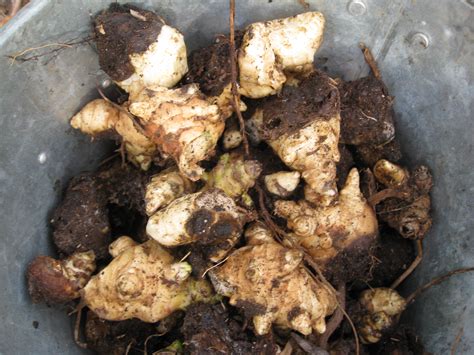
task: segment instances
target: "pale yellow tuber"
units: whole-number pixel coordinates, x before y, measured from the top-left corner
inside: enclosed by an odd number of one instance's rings
[[[319,71],[315,71],[306,78],[296,87],[286,85],[280,95],[266,98],[251,119],[258,130],[258,136],[266,141],[288,167],[299,172],[307,184],[305,188],[305,198],[309,201],[318,205],[329,205],[335,202],[337,198],[336,175],[336,165],[340,158],[338,146],[340,129],[340,108],[338,91],[331,78]]]
[[[269,334],[272,323],[281,328],[287,328],[296,330],[306,335],[311,334],[313,330],[323,334],[326,328],[325,317],[331,314],[336,308],[337,303],[335,294],[323,283],[312,279],[302,265],[303,255],[300,251],[286,248],[275,242],[268,240],[268,233],[260,230],[266,237],[253,239],[252,245],[243,247],[232,253],[224,264],[210,271],[210,276],[215,289],[219,294],[230,297],[229,303],[234,306],[242,308],[247,315],[252,317],[255,330],[258,335]]]
[[[264,177],[265,186],[268,191],[273,194],[280,197],[286,197],[290,196],[297,187],[300,181],[301,174],[297,171],[292,172],[281,171],[276,173],[271,174]]]
[[[197,85],[192,84],[173,90],[157,87],[152,90],[146,89],[130,98],[130,112],[140,118],[146,134],[158,147],[164,157],[172,157],[176,162],[181,173],[194,182],[200,178],[204,170],[197,164],[213,154],[215,146],[224,129],[224,120],[218,107],[209,103],[198,89]]]
[[[322,41],[325,22],[323,15],[318,12],[308,12],[291,17],[252,24],[246,28],[240,49],[238,60],[240,76],[241,94],[251,98],[260,98],[278,93],[287,79],[288,75],[304,75],[312,71],[314,56]]]
[[[288,235],[292,241],[302,246],[324,270],[337,268],[334,262],[330,263],[341,252],[350,259],[351,253],[368,254],[368,250],[375,240],[378,233],[378,225],[375,213],[366,201],[359,187],[359,172],[354,168],[350,172],[343,188],[340,193],[338,202],[335,206],[319,207],[314,207],[304,199],[298,202],[281,200],[275,202],[275,213],[279,216],[285,218],[289,229],[294,232]]]
[[[103,99],[97,99],[92,101],[82,108],[80,112],[73,116],[70,123],[73,128],[81,130],[84,133],[96,137],[110,135],[112,136],[117,135],[122,139],[128,160],[144,170],[148,169],[154,157],[157,153],[157,149],[156,145],[136,128],[132,120],[126,112],[126,108],[120,109]]]
[[[183,35],[176,29],[166,24],[161,17],[150,11],[143,10],[134,6],[113,4],[109,9],[102,12],[95,20],[95,35],[101,68],[121,87],[130,94],[139,92],[145,88],[153,86],[172,87],[177,84],[188,70],[186,54],[186,48]]]
[[[160,209],[166,206],[177,198],[194,191],[194,183],[182,175],[174,168],[170,168],[152,177],[151,181],[146,185],[145,200],[145,206],[146,214],[150,216]]]
[[[75,253],[63,260],[57,260],[47,256],[40,256],[35,258],[28,267],[27,275],[29,292],[34,302],[59,303],[65,303],[80,297],[79,291],[86,285],[96,268],[94,251]]]
[[[130,246],[121,251],[101,272],[93,277],[82,291],[82,298],[85,304],[101,318],[108,320],[116,321],[137,318],[145,322],[156,322],[168,316],[175,311],[183,309],[192,303],[201,301],[206,302],[211,301],[214,297],[210,286],[206,280],[196,280],[191,277],[191,266],[185,262],[176,262],[172,256],[152,239],[140,245]]]
[[[146,229],[148,235],[159,243],[167,247],[174,247],[194,243],[206,246],[211,261],[220,261],[235,244],[241,234],[244,217],[232,198],[219,189],[211,189],[193,194],[189,194],[175,200],[149,218]]]
[[[396,291],[390,288],[376,288],[363,291],[359,298],[359,304],[361,308],[361,313],[356,321],[357,329],[362,341],[367,344],[372,343],[376,343],[381,339],[385,332],[396,325],[399,316],[404,310],[406,306],[406,302],[404,298],[399,295]]]
[[[234,199],[242,197],[244,202],[251,203],[251,199],[247,192],[255,183],[262,170],[261,165],[257,160],[244,160],[242,155],[234,153],[227,153],[222,155],[221,156],[217,164],[209,173],[205,173],[202,179],[206,181],[205,189],[214,188],[218,188],[224,191],[229,196]]]

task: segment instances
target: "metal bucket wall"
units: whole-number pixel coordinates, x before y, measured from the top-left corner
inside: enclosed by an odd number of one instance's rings
[[[111,148],[107,143],[94,142],[69,128],[68,120],[82,105],[96,95],[96,83],[103,79],[93,47],[85,43],[68,47],[62,44],[81,40],[89,35],[90,16],[108,5],[110,1],[74,0],[33,0],[16,17],[0,30],[0,268],[0,313],[2,317],[0,336],[0,354],[76,354],[84,352],[73,344],[70,321],[63,311],[31,303],[27,293],[24,275],[26,265],[35,255],[52,253],[48,224],[50,214],[69,178],[86,169],[93,169]],[[432,168],[434,176],[434,226],[427,238],[424,261],[407,287],[407,292],[437,275],[457,267],[472,266],[474,218],[474,161],[473,78],[474,6],[471,0],[353,0],[323,1],[308,1],[310,9],[322,11],[328,20],[324,43],[317,55],[317,64],[334,76],[352,79],[366,74],[368,70],[358,47],[359,41],[363,41],[373,50],[387,85],[396,99],[395,108],[398,120],[398,129],[409,164],[424,163]],[[429,350],[440,354],[447,353],[461,328],[463,333],[458,349],[459,353],[472,353],[474,346],[474,328],[473,275],[460,275],[429,291],[406,311],[406,319],[418,329]],[[204,1],[163,0],[139,2],[156,11],[185,34],[188,50],[210,43],[214,34],[228,32],[228,2],[224,0]],[[236,26],[241,27],[254,21],[292,15],[305,10],[298,0],[239,0],[237,5]],[[27,53],[31,56],[46,52],[50,53],[24,62],[5,57],[26,49],[44,45],[48,47]]]

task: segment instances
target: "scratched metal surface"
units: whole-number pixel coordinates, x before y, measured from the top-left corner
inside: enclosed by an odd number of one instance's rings
[[[76,46],[26,63],[12,63],[5,56],[30,47],[82,38],[88,35],[90,15],[107,5],[109,1],[32,0],[20,14],[0,30],[0,202],[1,206],[0,223],[0,313],[2,317],[0,336],[0,354],[83,354],[72,342],[70,323],[63,311],[31,303],[27,295],[24,274],[26,264],[36,255],[52,252],[49,237],[48,218],[66,182],[72,175],[95,166],[111,149],[104,143],[93,143],[68,127],[68,118],[93,96],[98,74],[97,58],[89,45]],[[324,44],[317,55],[317,63],[333,75],[351,79],[367,74],[367,70],[357,45],[362,40],[373,49],[387,84],[396,99],[395,109],[398,116],[398,128],[405,152],[410,154],[409,163],[425,163],[431,166],[435,175],[434,202],[434,227],[427,239],[424,261],[405,291],[415,288],[436,275],[456,267],[472,265],[474,218],[474,167],[473,66],[474,18],[472,0],[375,0],[331,1],[308,1],[311,9],[323,11],[328,21]],[[430,351],[440,354],[447,353],[460,329],[464,329],[457,353],[471,354],[474,350],[474,305],[472,276],[464,275],[455,278],[429,291],[407,310],[405,319],[416,326]],[[162,0],[141,2],[157,10],[170,23],[184,32],[189,50],[207,44],[215,34],[227,32],[227,1]],[[297,0],[239,0],[236,22],[239,27],[254,21],[296,14],[304,10]],[[33,321],[39,321],[38,329],[33,328]]]

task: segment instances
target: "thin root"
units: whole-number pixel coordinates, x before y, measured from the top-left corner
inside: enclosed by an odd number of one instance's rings
[[[235,17],[235,0],[230,0],[229,20],[230,28],[230,38],[229,53],[231,61],[231,90],[233,98],[232,102],[234,111],[236,114],[239,121],[240,131],[242,138],[245,154],[245,155],[249,156],[249,148],[248,141],[245,130],[245,123],[242,115],[240,109],[240,95],[238,90],[237,79],[237,62],[235,44],[235,27],[234,23]]]
[[[373,207],[385,200],[389,198],[393,198],[404,199],[410,196],[405,192],[398,190],[390,188],[389,188],[382,190],[374,194],[368,199],[368,203]]]
[[[341,309],[345,307],[345,297],[346,287],[345,283],[341,283],[337,289],[338,293],[338,300],[341,307],[338,307],[327,323],[326,330],[322,335],[319,340],[319,346],[324,349],[327,349],[329,340],[334,331],[338,328],[344,317],[343,313]]]
[[[21,6],[22,0],[11,0],[10,3],[10,7],[9,11],[8,16],[11,17],[15,16],[18,11],[20,10]]]
[[[80,348],[87,349],[87,343],[81,341],[80,338],[80,331],[82,315],[83,308],[86,307],[82,304],[77,305],[77,313],[74,328],[74,340],[75,342]]]
[[[421,262],[423,257],[423,248],[421,239],[416,241],[417,249],[417,255],[415,259],[407,269],[394,281],[390,287],[390,288],[394,289],[398,287],[408,276],[412,274],[412,273]]]
[[[451,347],[451,355],[455,355],[456,353],[457,348],[461,340],[463,333],[464,330],[463,327],[461,327]]]
[[[422,286],[416,290],[410,295],[406,298],[406,303],[409,304],[414,301],[416,297],[417,297],[422,293],[430,288],[443,282],[455,275],[474,271],[474,267],[471,267],[467,268],[462,268],[454,270],[451,271],[445,274],[435,278],[426,284]]]
[[[371,52],[369,48],[362,42],[359,45],[359,46],[363,53],[366,62],[369,66],[374,76],[377,80],[382,80],[382,77],[380,71],[377,66],[376,61]]]
[[[222,260],[216,264],[210,267],[204,271],[201,277],[204,278],[208,272],[217,267],[221,265],[225,262],[226,262],[229,257],[228,255],[227,257]]]

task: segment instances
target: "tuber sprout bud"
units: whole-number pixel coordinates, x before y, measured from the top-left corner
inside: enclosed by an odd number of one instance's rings
[[[380,159],[374,166],[373,171],[375,178],[381,183],[390,188],[396,188],[400,187],[405,184],[408,180],[408,172],[404,168],[389,161],[384,159]]]
[[[109,254],[113,257],[115,258],[117,256],[125,250],[131,247],[138,245],[136,241],[131,238],[127,236],[121,236],[109,245]]]
[[[288,197],[297,187],[300,181],[301,174],[298,172],[288,172],[283,171],[265,176],[264,180],[266,188],[269,192],[280,197]]]

